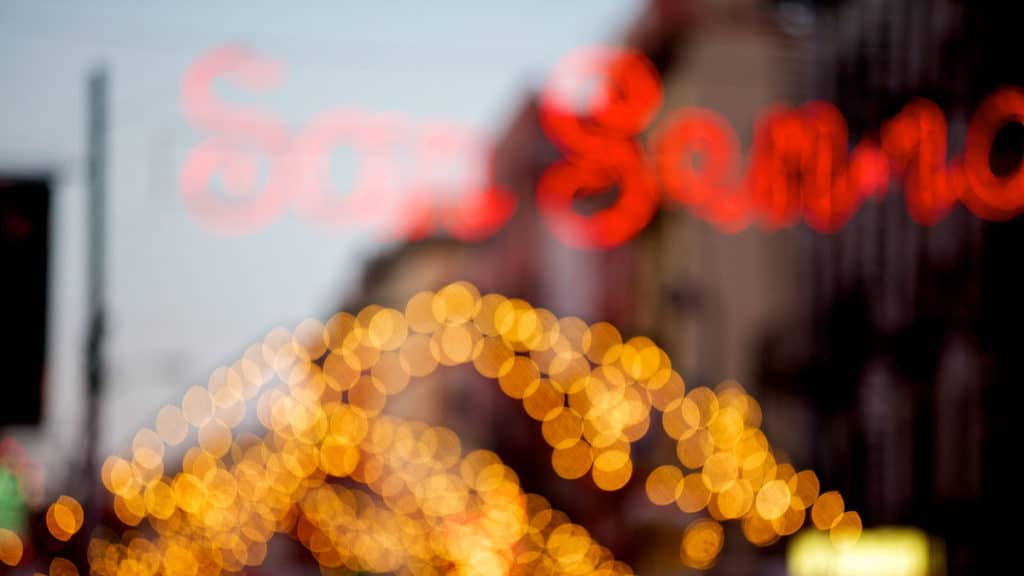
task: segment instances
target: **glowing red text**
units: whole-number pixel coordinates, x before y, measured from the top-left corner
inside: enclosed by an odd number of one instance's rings
[[[557,238],[579,248],[608,248],[623,244],[643,230],[663,205],[678,205],[729,233],[755,224],[772,231],[802,222],[825,234],[843,228],[865,200],[882,196],[893,180],[902,183],[908,214],[923,226],[938,222],[959,202],[984,219],[1007,219],[1024,210],[1024,173],[1019,166],[1009,175],[994,174],[989,159],[996,132],[1009,123],[1024,123],[1024,90],[1004,88],[983,101],[969,124],[963,156],[949,156],[946,115],[930,100],[914,100],[872,135],[851,146],[845,117],[831,104],[816,100],[798,107],[779,105],[763,110],[756,122],[752,146],[744,162],[735,131],[721,115],[709,109],[687,108],[672,112],[648,138],[648,128],[662,104],[662,83],[652,63],[638,51],[592,46],[571,53],[557,66],[540,97],[540,120],[546,136],[561,149],[563,158],[543,170],[537,185],[536,202],[542,218]],[[412,239],[440,232],[465,240],[484,239],[501,229],[516,210],[515,196],[492,183],[489,171],[490,152],[480,136],[461,126],[439,122],[413,124],[399,116],[339,107],[319,115],[294,135],[283,123],[255,109],[222,103],[213,93],[214,81],[225,79],[258,91],[280,84],[279,66],[238,48],[223,48],[207,54],[186,72],[181,92],[185,117],[207,137],[187,154],[181,174],[181,193],[187,209],[210,228],[229,235],[255,231],[291,208],[303,217],[330,226],[367,225],[392,238]],[[332,151],[347,146],[358,158],[358,172],[348,192],[333,189],[330,176]],[[614,192],[614,200],[598,211],[578,211],[578,197]],[[412,168],[399,162],[401,147],[411,147]],[[447,175],[453,168],[463,176],[454,185]]]

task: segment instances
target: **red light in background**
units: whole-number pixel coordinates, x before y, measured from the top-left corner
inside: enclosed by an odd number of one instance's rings
[[[632,51],[592,47],[573,52],[561,62],[541,96],[540,117],[542,126],[549,138],[565,151],[567,158],[548,168],[542,176],[537,189],[537,203],[542,215],[562,242],[578,247],[610,247],[624,243],[642,230],[653,216],[659,203],[657,183],[652,170],[648,165],[637,135],[648,123],[662,101],[660,80],[652,64],[641,54]],[[574,196],[603,193],[616,185],[620,191],[613,205],[589,215],[580,214],[573,207]],[[592,89],[581,116],[573,99],[586,91],[588,87]]]
[[[761,222],[770,229],[794,225],[801,217],[811,228],[821,232],[834,232],[846,224],[856,211],[866,196],[878,195],[878,188],[884,180],[879,172],[885,172],[884,163],[877,163],[877,148],[869,142],[861,142],[850,155],[847,126],[842,114],[830,102],[814,101],[795,109],[777,108],[764,115],[757,126],[750,170],[755,199],[755,208]]]
[[[1017,215],[1024,207],[1024,172],[1019,167],[1007,177],[998,176],[992,172],[989,155],[996,134],[1003,125],[1013,122],[1024,123],[1024,91],[1016,87],[1001,89],[983,101],[973,118],[968,129],[964,166],[968,188],[963,201],[979,217],[994,220],[1002,220]]]
[[[958,197],[962,196],[964,184],[960,167],[955,164],[947,168],[947,126],[944,114],[933,102],[918,99],[910,103],[895,117],[882,127],[882,146],[890,160],[904,177],[905,202],[911,217],[921,224],[930,225],[939,221],[952,209]]]
[[[494,234],[511,218],[517,206],[517,197],[493,183],[491,151],[479,135],[462,126],[452,123],[432,122],[421,125],[417,139],[411,198],[412,203],[398,212],[414,228],[402,237],[415,238],[445,230],[453,237],[467,241],[481,240]],[[453,170],[458,176],[455,183],[451,182],[450,174]]]
[[[486,159],[490,149],[483,137],[461,126],[440,122],[416,123],[393,115],[352,108],[336,108],[318,115],[293,136],[287,126],[266,113],[215,98],[214,82],[228,79],[253,90],[274,88],[280,81],[279,67],[271,61],[237,47],[225,47],[206,54],[185,72],[181,93],[183,111],[188,121],[208,136],[188,153],[180,174],[181,195],[187,210],[212,232],[234,235],[254,232],[276,220],[290,206],[304,218],[334,228],[367,227],[385,238],[414,239],[444,229],[454,237],[469,240],[489,236],[506,223],[516,209],[515,197],[491,184]],[[358,167],[350,191],[335,190],[330,177],[332,153],[341,145],[355,152]],[[402,146],[410,147],[414,160],[414,172],[403,180]],[[438,176],[437,166],[456,167],[454,181]],[[223,195],[213,184],[221,182]]]
[[[892,175],[903,180],[908,214],[923,226],[939,222],[960,200],[980,218],[1007,219],[1024,209],[1024,178],[1019,169],[1007,177],[992,173],[989,156],[995,134],[1008,122],[1024,122],[1024,92],[1016,88],[1002,89],[982,103],[969,128],[964,159],[947,163],[948,128],[943,112],[932,101],[915,100],[880,128],[880,145],[867,137],[850,150],[846,121],[833,104],[817,101],[798,107],[774,106],[760,115],[744,170],[736,132],[719,114],[707,109],[686,109],[673,114],[652,140],[651,159],[639,138],[662,104],[662,85],[653,64],[639,52],[607,47],[588,47],[570,53],[555,69],[540,98],[540,123],[547,137],[561,149],[565,157],[547,168],[538,181],[536,199],[541,216],[558,239],[578,248],[610,248],[627,242],[648,224],[661,203],[660,180],[667,197],[726,232],[737,232],[756,222],[771,231],[803,221],[820,233],[842,229],[865,200],[883,195]],[[187,209],[208,228],[224,234],[250,233],[272,222],[290,205],[303,217],[333,227],[366,226],[387,238],[416,239],[443,231],[461,240],[480,240],[496,233],[515,214],[516,196],[494,185],[490,172],[491,150],[483,137],[464,126],[438,121],[416,123],[393,115],[340,107],[317,116],[293,136],[285,125],[264,112],[219,101],[213,94],[213,82],[225,78],[251,89],[269,89],[280,83],[280,68],[273,62],[235,46],[209,52],[186,71],[181,91],[185,116],[208,137],[188,153],[181,174],[181,193]],[[357,173],[349,192],[335,190],[330,181],[331,155],[339,145],[350,148],[357,156]],[[584,213],[576,209],[575,199],[607,193],[618,192],[610,206]],[[404,146],[413,160],[408,174],[402,162]],[[221,196],[212,185],[219,180],[224,188]]]
[[[736,162],[739,157],[739,142],[734,130],[722,116],[711,110],[692,108],[675,113],[655,138],[653,148],[658,174],[669,197],[705,219],[730,232],[744,228],[750,219],[751,199],[746,184],[740,182]]]
[[[185,73],[181,90],[183,111],[190,123],[210,134],[209,138],[190,151],[181,170],[181,192],[186,208],[201,221],[220,233],[242,234],[254,231],[277,219],[288,200],[288,185],[285,164],[279,160],[286,156],[289,143],[288,128],[276,119],[255,109],[237,105],[227,106],[216,98],[213,92],[214,80],[224,77],[251,89],[266,89],[277,85],[281,79],[280,68],[271,61],[235,46],[228,46],[210,52],[193,64]],[[211,184],[219,174],[227,199],[212,194]],[[264,185],[259,186],[261,166],[267,167]]]
[[[301,216],[329,227],[338,227],[360,225],[387,232],[385,226],[397,224],[393,216],[402,207],[399,200],[401,171],[395,149],[407,124],[395,116],[369,114],[361,110],[340,108],[325,112],[309,122],[306,128],[296,136],[289,157],[292,162],[290,169],[295,185],[293,204]],[[340,146],[351,147],[358,159],[358,168],[350,190],[347,194],[338,193],[331,184],[330,170],[333,151]]]

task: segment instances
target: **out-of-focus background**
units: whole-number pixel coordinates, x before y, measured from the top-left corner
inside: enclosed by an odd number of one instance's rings
[[[409,297],[459,280],[590,323],[609,321],[626,337],[647,335],[665,351],[689,390],[735,379],[761,405],[764,435],[796,470],[814,469],[823,491],[837,489],[863,522],[859,553],[793,534],[755,547],[736,521],[723,522],[725,543],[706,566],[688,565],[679,540],[694,520],[710,515],[654,506],[645,494],[645,478],[675,456],[675,444],[656,417],[633,451],[632,478],[618,491],[601,491],[587,475],[571,481],[555,475],[540,425],[481,377],[455,369],[429,377],[445,383],[405,392],[393,404],[401,414],[458,431],[465,449],[491,449],[516,471],[524,490],[539,493],[638,573],[789,574],[979,574],[1017,564],[1015,465],[1020,405],[1017,329],[1024,314],[1017,251],[1023,230],[1018,220],[989,221],[958,205],[934,225],[922,226],[908,214],[899,177],[833,234],[802,225],[727,231],[668,201],[636,237],[608,249],[578,248],[563,243],[540,216],[534,193],[544,171],[563,156],[542,128],[539,96],[561,60],[581,47],[603,45],[637,50],[650,60],[663,84],[663,101],[641,140],[648,142],[678,109],[700,107],[718,112],[737,133],[741,152],[750,150],[760,114],[777,103],[832,102],[847,120],[851,142],[878,138],[883,124],[915,98],[927,98],[946,114],[950,159],[962,154],[968,122],[986,97],[1002,87],[1024,84],[1016,43],[1021,12],[1013,3],[940,0],[581,0],[498,2],[440,1],[253,3],[19,2],[0,3],[0,288],[3,400],[0,404],[0,527],[17,534],[22,547],[11,573],[70,573],[59,557],[89,574],[91,529],[122,534],[126,527],[99,477],[108,456],[131,454],[137,433],[221,366],[229,366],[275,329],[376,304],[404,310]],[[514,196],[515,215],[471,239],[431,226],[412,235],[390,233],[416,219],[415,189],[457,190],[449,199],[487,177]],[[274,197],[244,214],[207,204],[192,192],[205,187],[230,199],[274,183],[278,165],[313,161],[325,187],[341,199],[364,178],[397,194],[371,194],[367,202],[305,209]],[[273,541],[255,574],[346,573]],[[49,504],[64,493],[85,505],[83,531],[60,542],[46,519]],[[993,143],[992,160],[1018,170],[1024,133],[1010,126]],[[340,119],[353,122],[355,136],[318,133]],[[165,468],[172,477],[185,452],[167,447]],[[258,429],[253,399],[243,428]],[[294,182],[278,183],[283,199]]]

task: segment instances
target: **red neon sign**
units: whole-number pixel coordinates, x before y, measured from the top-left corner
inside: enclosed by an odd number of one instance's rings
[[[997,130],[1009,122],[1024,122],[1024,90],[1006,87],[984,100],[970,123],[963,157],[949,160],[945,114],[931,101],[915,100],[882,126],[877,139],[865,138],[851,148],[845,120],[834,105],[816,100],[799,107],[775,106],[763,111],[755,124],[754,141],[743,170],[737,135],[725,119],[710,109],[688,108],[673,113],[645,147],[641,137],[661,105],[662,89],[656,69],[641,53],[624,49],[592,47],[573,52],[559,64],[541,95],[540,120],[546,135],[564,152],[564,158],[543,171],[535,194],[541,217],[559,240],[580,248],[607,248],[623,244],[645,228],[663,202],[677,204],[729,233],[757,224],[771,231],[802,222],[825,234],[842,229],[866,199],[882,196],[892,178],[902,181],[909,215],[924,226],[937,223],[959,202],[984,219],[1007,219],[1024,209],[1024,176],[1019,169],[1005,178],[992,173],[988,155]],[[468,172],[489,162],[489,153],[481,137],[460,126],[444,123],[412,124],[397,116],[340,108],[320,114],[295,136],[268,114],[218,101],[212,94],[212,82],[223,77],[253,89],[272,89],[281,79],[276,64],[237,48],[223,48],[207,55],[187,70],[181,91],[186,118],[211,136],[189,153],[181,173],[181,193],[188,210],[214,231],[232,234],[250,232],[268,224],[290,206],[305,218],[332,226],[369,225],[388,236],[412,239],[442,231],[462,240],[480,240],[498,231],[516,210],[515,196],[492,183],[488,175],[462,178],[457,195],[440,193],[436,175],[456,165]],[[336,146],[349,146],[359,157],[359,172],[348,195],[332,189],[329,181],[330,155]],[[587,215],[574,210],[574,198],[612,190],[619,190],[613,205]],[[410,133],[416,160],[407,178],[397,160],[399,147],[408,144]],[[226,197],[213,195],[211,184],[219,175]]]
[[[229,106],[214,96],[214,81],[229,80],[252,90],[269,89],[281,84],[281,73],[278,64],[237,47],[225,47],[206,54],[186,71],[180,92],[186,119],[209,137],[189,152],[179,175],[181,196],[188,211],[210,230],[229,235],[250,233],[274,221],[289,207],[308,220],[331,227],[360,226],[386,237],[413,239],[443,230],[459,239],[478,240],[496,232],[515,211],[516,197],[488,182],[489,151],[482,137],[460,126],[437,123],[413,123],[399,116],[338,107],[318,115],[294,136],[284,123],[263,112],[238,105]],[[349,147],[358,156],[358,172],[348,194],[332,189],[329,176],[331,153],[338,147]],[[411,147],[414,164],[409,182],[402,182],[403,169],[398,160],[402,147]],[[452,183],[434,175],[443,168],[457,168],[459,182]],[[217,194],[212,184],[219,179],[224,194]]]

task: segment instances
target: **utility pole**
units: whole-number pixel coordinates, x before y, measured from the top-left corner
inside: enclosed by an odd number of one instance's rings
[[[87,368],[87,401],[85,449],[83,465],[87,480],[86,485],[91,486],[98,471],[99,432],[101,403],[105,379],[104,348],[106,305],[106,205],[107,183],[108,105],[109,92],[107,70],[101,65],[91,71],[88,81],[87,109],[88,235],[88,307],[89,317],[86,364]]]

